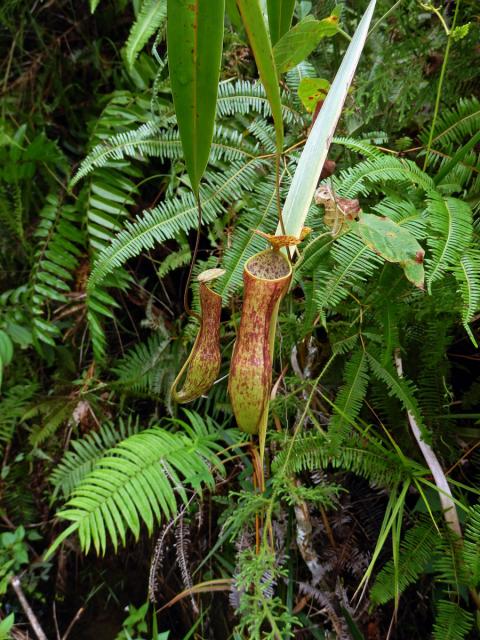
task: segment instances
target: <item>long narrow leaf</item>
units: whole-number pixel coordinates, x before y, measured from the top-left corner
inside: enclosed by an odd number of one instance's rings
[[[267,0],[268,18],[271,40],[272,46],[289,30],[291,23],[295,4],[295,0]]]
[[[271,107],[275,127],[277,152],[280,152],[283,146],[283,123],[280,91],[278,77],[273,55],[272,46],[260,5],[259,0],[237,0],[237,4],[241,14],[242,18],[255,59],[259,74]]]
[[[338,121],[364,45],[373,13],[375,8],[376,0],[371,1],[354,35],[326,99],[311,131],[299,161],[283,210],[283,221],[286,234],[298,237],[304,224],[336,126]],[[277,235],[283,234],[280,225],[277,229]]]
[[[213,136],[217,94],[221,60],[223,37],[225,4],[224,0],[167,0],[167,40],[170,76],[175,109],[187,168],[193,191],[197,196],[200,182],[207,163]]]

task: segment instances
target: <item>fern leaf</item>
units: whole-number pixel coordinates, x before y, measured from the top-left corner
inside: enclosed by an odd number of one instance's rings
[[[364,140],[350,137],[334,136],[332,142],[362,155],[368,158],[378,158],[383,156],[383,153],[376,147],[370,143]]]
[[[197,205],[192,194],[186,193],[175,199],[165,201],[154,209],[144,212],[143,216],[132,223],[127,223],[124,230],[117,234],[111,244],[100,253],[92,271],[89,282],[89,290],[93,289],[110,273],[129,259],[138,255],[144,250],[153,247],[155,243],[174,237],[180,230],[186,231],[197,226]],[[258,163],[257,161],[241,165],[234,163],[226,174],[214,174],[211,178],[211,182],[203,187],[202,194],[203,219],[205,223],[212,222],[224,208],[226,203],[237,199],[240,191],[252,188]]]
[[[139,423],[130,419],[124,421],[121,417],[117,426],[110,422],[101,425],[99,432],[90,432],[80,439],[74,440],[70,443],[70,447],[50,476],[50,481],[54,487],[52,502],[61,490],[66,499],[94,467],[107,450],[126,438],[137,432],[139,428]]]
[[[462,321],[466,331],[476,346],[476,341],[470,328],[469,324],[480,307],[480,251],[471,249],[467,251],[462,257],[459,264],[454,273],[463,304],[462,317]]]
[[[473,625],[474,619],[472,614],[461,607],[458,603],[444,600],[440,600],[437,604],[437,615],[434,625],[433,640],[463,640],[471,630]]]
[[[437,534],[432,523],[428,521],[416,525],[407,532],[401,545],[398,563],[401,570],[398,574],[398,587],[399,593],[403,593],[408,586],[414,583],[425,570],[436,550],[437,545]],[[393,559],[388,561],[377,576],[370,593],[373,602],[377,604],[384,604],[396,596],[395,581],[396,574]]]
[[[177,498],[187,503],[186,486],[199,492],[204,484],[213,488],[214,481],[210,466],[223,469],[217,453],[220,448],[215,442],[215,437],[205,429],[203,433],[187,434],[181,432],[173,433],[159,427],[155,427],[129,437],[121,442],[98,461],[94,468],[77,487],[62,511],[58,513],[58,517],[72,522],[67,532],[77,531],[82,548],[88,553],[92,543],[97,553],[105,554],[108,538],[116,550],[120,540],[124,545],[128,529],[138,539],[142,522],[146,525],[148,532],[152,534],[155,521],[160,521],[161,517],[172,518],[177,512]]]
[[[191,260],[191,251],[189,246],[186,242],[181,244],[179,249],[173,251],[165,258],[164,258],[157,271],[157,274],[160,279],[165,277],[169,272],[189,264]]]
[[[52,307],[58,304],[65,304],[68,300],[66,295],[70,290],[69,282],[73,277],[73,273],[77,267],[84,243],[84,235],[78,226],[77,214],[74,207],[67,205],[61,205],[57,197],[49,194],[45,206],[40,213],[40,222],[34,234],[38,241],[35,257],[35,265],[31,273],[30,280],[34,337],[39,341],[55,347],[55,340],[60,337],[60,331],[52,316]]]
[[[256,83],[244,80],[239,80],[235,82],[221,82],[219,86],[217,101],[217,117],[221,118],[241,115],[245,115],[255,112],[261,115],[265,118],[271,117],[271,111],[270,104],[266,96],[265,90],[261,83],[257,82]],[[287,93],[282,92],[281,98],[282,102],[282,113],[285,124],[302,123],[303,119],[292,103]]]
[[[465,567],[465,571],[468,578],[467,583],[472,589],[477,589],[480,582],[480,505],[477,504],[472,507],[467,524],[465,528],[464,543],[462,550]]]
[[[457,199],[449,197],[445,198],[435,191],[430,191],[427,209],[429,224],[434,234],[429,235],[427,243],[432,255],[426,261],[427,278],[428,288],[430,293],[432,283],[440,279],[449,268],[457,267],[463,253],[471,242],[473,231],[471,210],[467,203]]]
[[[421,431],[423,441],[430,441],[430,436],[425,426],[420,408],[415,397],[416,386],[405,377],[400,378],[391,366],[383,366],[377,358],[370,353],[367,353],[368,361],[374,376],[383,382],[387,386],[389,395],[398,399],[406,411],[410,412],[415,419]]]
[[[414,203],[401,197],[392,195],[384,199],[379,203],[373,207],[373,210],[381,216],[386,216],[409,231],[418,240],[423,240],[426,236],[426,221],[416,207]]]
[[[364,351],[361,349],[354,352],[351,357],[347,362],[344,373],[344,384],[335,398],[334,411],[329,424],[328,435],[331,442],[331,450],[336,451],[341,445],[346,435],[348,428],[358,415],[362,406],[364,398],[366,394],[368,383],[368,368],[367,359]]]
[[[418,186],[426,190],[433,188],[433,180],[426,174],[412,161],[389,156],[382,156],[377,158],[368,159],[349,169],[342,171],[339,177],[335,180],[336,188],[339,194],[348,197],[354,197],[358,195],[368,195],[375,184],[382,183],[394,182],[396,186]]]
[[[256,229],[269,233],[273,233],[276,223],[276,205],[274,177],[270,177],[256,185],[252,194],[252,198],[255,204],[255,210],[248,210],[239,217],[232,238],[230,247],[226,249],[222,265],[226,272],[219,280],[216,289],[226,302],[231,292],[239,288],[242,283],[243,266],[248,258],[265,248],[265,240],[255,233]]]
[[[97,168],[103,167],[113,160],[122,160],[127,157],[142,159],[149,157],[156,157],[162,160],[183,158],[183,153],[180,138],[177,129],[172,130],[164,129],[160,123],[148,122],[135,129],[118,133],[103,140],[100,144],[96,145],[82,162],[77,172],[71,182],[72,187],[83,178]],[[216,161],[222,159],[230,161],[252,159],[258,152],[257,147],[249,142],[242,133],[224,125],[216,125],[211,148],[210,161]],[[124,204],[128,204],[128,194],[119,200]],[[115,197],[115,191],[110,188],[109,193]],[[117,189],[117,194],[122,192]]]
[[[372,484],[377,486],[390,487],[396,486],[398,482],[411,478],[413,474],[423,474],[423,469],[413,461],[400,460],[398,456],[389,451],[379,443],[366,444],[356,437],[349,438],[333,455],[329,450],[329,442],[325,435],[316,435],[307,434],[303,436],[297,436],[292,444],[285,444],[281,453],[277,455],[272,465],[273,471],[287,474],[298,473],[307,470],[325,469],[329,467],[350,471],[366,479]]]
[[[131,393],[148,394],[159,396],[163,388],[164,379],[169,373],[169,369],[172,365],[170,354],[166,353],[167,348],[170,344],[170,340],[157,331],[146,342],[137,344],[128,351],[122,359],[118,361],[113,370],[118,379],[113,384]]]
[[[332,271],[320,270],[317,276],[321,284],[316,293],[316,299],[319,310],[324,318],[326,308],[332,309],[346,297],[350,288],[365,282],[383,262],[382,258],[377,255],[362,242],[360,238],[352,234],[346,234],[336,241],[331,252],[332,257],[336,263]]]
[[[134,23],[131,28],[125,47],[125,54],[128,66],[132,68],[139,53],[143,48],[149,39],[163,24],[166,20],[167,11],[166,0],[144,0],[139,13]]]
[[[443,109],[436,121],[435,130],[435,135],[432,142],[437,148],[444,148],[451,143],[458,145],[466,138],[472,138],[480,129],[480,101],[475,97],[469,98],[461,98],[453,109]],[[429,129],[423,131],[420,137],[422,143],[427,146],[429,135]]]

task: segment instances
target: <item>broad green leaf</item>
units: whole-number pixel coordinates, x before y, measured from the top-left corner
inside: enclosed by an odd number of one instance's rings
[[[131,28],[127,42],[125,46],[125,56],[129,68],[132,68],[139,53],[143,48],[149,39],[161,26],[166,21],[167,8],[167,4],[166,0],[144,0],[144,1],[135,22]]]
[[[14,624],[14,613],[10,613],[7,617],[0,621],[0,640],[8,640],[10,637],[10,632]]]
[[[369,27],[375,7],[376,0],[371,1],[352,39],[326,99],[310,133],[301,156],[290,187],[284,207],[282,216],[285,230],[279,225],[276,230],[277,235],[290,235],[299,237],[312,201],[339,117],[350,86],[367,36]]]
[[[267,0],[268,18],[271,42],[273,46],[290,28],[295,4],[295,0]]]
[[[213,136],[217,94],[222,52],[225,0],[167,0],[167,39],[169,66],[173,98],[185,160],[193,191],[198,196],[200,181],[208,161]]]
[[[275,62],[278,73],[284,73],[288,71],[304,60],[315,49],[322,38],[335,35],[338,29],[338,15],[334,14],[320,21],[316,20],[311,16],[306,17],[281,37],[281,38],[275,45],[273,50]]]
[[[330,87],[328,80],[320,78],[312,78],[304,77],[300,82],[298,89],[298,95],[303,104],[308,112],[313,112],[320,101],[324,101]]]
[[[260,5],[259,0],[237,0],[237,3],[255,60],[261,80],[271,107],[275,127],[277,152],[281,151],[283,147],[283,123],[279,82],[270,39]]]
[[[90,10],[92,14],[94,13],[100,1],[101,0],[90,0]]]
[[[399,263],[403,267],[406,277],[419,288],[423,288],[424,282],[424,250],[412,234],[405,228],[386,217],[369,214],[362,214],[358,222],[352,222],[351,227],[360,237],[366,246],[389,262]]]

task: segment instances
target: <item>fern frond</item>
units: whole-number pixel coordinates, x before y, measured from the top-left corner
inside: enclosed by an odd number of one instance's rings
[[[339,136],[334,136],[332,142],[333,144],[337,144],[368,158],[376,158],[383,157],[383,153],[379,149],[369,142],[358,138]]]
[[[473,615],[461,607],[458,603],[441,599],[437,604],[437,615],[435,620],[433,636],[434,640],[463,640],[471,630],[474,622]]]
[[[354,197],[358,195],[367,195],[371,192],[373,185],[394,182],[396,187],[418,186],[426,190],[433,189],[433,180],[426,174],[412,161],[405,159],[400,159],[393,156],[383,156],[376,158],[368,159],[351,168],[342,171],[335,181],[336,189],[341,196]]]
[[[169,369],[172,365],[170,354],[166,352],[171,340],[158,332],[150,336],[146,342],[140,343],[131,348],[112,369],[117,378],[113,384],[130,393],[147,394],[158,396],[164,387],[164,380],[169,373]]]
[[[138,418],[135,422],[130,416],[126,421],[120,418],[117,424],[110,422],[102,424],[98,433],[93,431],[87,434],[82,438],[71,441],[69,450],[64,455],[59,463],[50,476],[50,481],[54,487],[52,498],[53,502],[60,491],[66,499],[94,467],[107,450],[126,438],[138,432],[139,428]]]
[[[178,129],[165,129],[161,122],[148,122],[135,129],[118,133],[105,139],[100,144],[96,145],[83,161],[71,182],[72,186],[97,168],[105,166],[113,160],[122,160],[127,157],[135,158],[140,160],[150,157],[155,157],[161,160],[183,158],[183,152]],[[257,147],[249,142],[240,132],[224,125],[216,125],[210,155],[210,161],[221,159],[230,161],[252,159],[258,152]]]
[[[341,445],[346,435],[351,424],[356,418],[360,412],[367,389],[369,379],[367,358],[363,349],[359,349],[352,354],[345,367],[344,374],[344,384],[335,398],[333,415],[330,420],[328,434],[331,450],[336,452]]]
[[[296,437],[293,443],[286,443],[281,451],[274,460],[272,467],[274,471],[288,474],[301,472],[307,470],[325,469],[329,467],[350,471],[366,479],[375,486],[392,487],[401,481],[411,478],[413,474],[423,474],[423,469],[411,460],[407,463],[378,443],[369,446],[356,437],[346,440],[340,449],[332,455],[329,451],[328,438],[324,435],[316,435],[307,434]]]
[[[262,84],[258,82],[252,82],[244,80],[238,80],[235,82],[222,82],[219,84],[217,101],[217,117],[221,118],[242,115],[247,115],[253,112],[257,113],[265,118],[271,117],[271,109]],[[292,103],[288,94],[283,91],[281,96],[282,104],[282,113],[285,124],[301,123],[303,118]]]
[[[45,206],[40,213],[40,221],[34,235],[38,240],[34,268],[31,273],[32,311],[34,334],[36,339],[54,347],[56,341],[60,336],[60,329],[52,318],[51,307],[58,304],[65,304],[68,300],[66,295],[70,290],[69,282],[73,277],[73,273],[78,265],[78,259],[82,252],[84,241],[84,235],[77,225],[78,217],[74,207],[67,205],[61,205],[57,197],[49,194]]]
[[[421,431],[423,440],[428,441],[429,435],[424,423],[421,411],[415,396],[416,388],[413,382],[404,377],[400,378],[391,366],[383,366],[379,360],[371,353],[367,353],[368,361],[374,376],[381,381],[387,386],[389,395],[398,399],[406,411],[410,412],[414,417]]]
[[[4,446],[10,443],[15,433],[15,429],[31,402],[33,397],[38,390],[38,382],[25,383],[17,384],[4,391],[0,404],[0,452],[2,452]]]
[[[389,196],[374,206],[373,209],[378,214],[389,218],[409,231],[418,240],[423,240],[426,236],[426,220],[417,209],[414,203],[399,196]]]
[[[177,513],[177,499],[187,502],[186,487],[200,492],[203,484],[213,488],[215,482],[210,468],[224,469],[217,454],[221,448],[205,427],[201,432],[191,429],[188,434],[180,432],[172,433],[158,426],[133,435],[122,441],[99,460],[93,469],[76,488],[63,510],[58,513],[59,517],[72,523],[56,541],[57,545],[65,535],[77,530],[82,548],[88,552],[92,544],[97,553],[105,554],[108,537],[116,550],[120,541],[124,545],[128,529],[138,539],[142,522],[146,525],[148,532],[152,534],[155,521],[160,522],[162,515],[169,519]]]
[[[438,535],[431,520],[416,525],[407,531],[400,547],[398,563],[400,570],[397,575],[395,569],[393,559],[388,561],[377,576],[369,595],[375,604],[384,604],[396,596],[395,577],[398,577],[398,593],[403,593],[408,586],[414,583],[425,570],[428,564],[435,553],[438,546]]]
[[[442,148],[451,143],[458,145],[465,139],[473,137],[480,129],[480,101],[475,97],[469,98],[461,98],[454,108],[442,110],[436,121],[435,130],[435,134],[432,142],[434,147]],[[421,142],[427,146],[429,135],[429,130],[424,130],[420,136]]]
[[[292,69],[286,73],[285,78],[287,85],[292,92],[297,95],[299,86],[302,79],[307,78],[314,78],[318,76],[317,71],[313,65],[305,59],[297,65]]]
[[[472,213],[468,204],[458,199],[449,197],[445,198],[435,191],[430,191],[427,208],[429,225],[433,231],[428,236],[427,244],[432,254],[426,261],[426,277],[430,293],[432,283],[440,279],[448,269],[457,267],[463,253],[468,247],[471,241],[473,232],[472,219]]]
[[[181,230],[186,231],[196,226],[198,213],[195,199],[191,193],[185,193],[175,199],[167,200],[152,210],[144,212],[142,217],[125,225],[125,229],[116,235],[112,243],[100,253],[92,271],[89,282],[89,290],[93,289],[110,273],[129,259],[138,255],[144,250],[153,247],[155,243],[174,237]],[[241,192],[252,188],[255,178],[255,172],[261,161],[253,161],[246,164],[233,163],[229,170],[224,174],[212,174],[210,182],[203,187],[201,194],[204,224],[210,222],[225,208],[226,203],[236,200]]]
[[[42,416],[41,424],[32,431],[30,435],[30,441],[33,447],[37,447],[51,437],[71,418],[76,402],[72,400],[68,401],[64,398],[52,398],[35,406],[24,414],[23,420],[36,416]]]
[[[192,254],[188,244],[186,241],[181,243],[179,248],[171,252],[167,257],[163,259],[157,271],[157,274],[160,279],[165,277],[168,273],[181,267],[183,267],[190,263]]]
[[[132,68],[139,53],[144,47],[152,35],[165,23],[167,14],[167,5],[166,0],[144,0],[144,1],[134,23],[131,28],[125,47],[125,55],[129,67]]]
[[[382,258],[377,255],[362,242],[360,238],[351,233],[347,233],[335,242],[331,254],[336,264],[330,271],[320,270],[317,274],[320,285],[315,295],[318,308],[324,318],[326,309],[332,309],[346,297],[350,288],[357,286],[367,280],[383,262]]]
[[[480,307],[480,251],[472,249],[464,253],[454,273],[463,304],[462,317],[462,321],[465,329],[476,345],[476,342],[470,329],[469,324]]]
[[[476,504],[471,508],[464,534],[464,544],[462,550],[463,559],[465,566],[465,572],[468,578],[467,583],[470,588],[477,589],[480,582],[480,505]]]

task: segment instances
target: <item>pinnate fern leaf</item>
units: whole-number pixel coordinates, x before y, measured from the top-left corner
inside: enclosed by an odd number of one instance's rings
[[[422,414],[415,396],[416,388],[413,382],[404,377],[400,378],[390,365],[383,366],[381,362],[376,356],[371,353],[367,353],[368,361],[373,374],[376,378],[384,382],[387,387],[389,395],[398,399],[406,411],[410,412],[415,419],[421,431],[423,440],[429,441],[429,434],[425,426]]]
[[[348,428],[358,415],[360,411],[367,389],[369,376],[367,358],[362,348],[352,354],[345,367],[344,378],[344,384],[337,395],[335,401],[334,412],[331,418],[328,431],[328,435],[331,442],[331,447],[333,451],[337,451],[339,446],[341,445],[348,431]]]
[[[118,133],[107,138],[93,148],[83,161],[71,182],[72,187],[83,178],[97,168],[105,166],[113,160],[122,160],[127,157],[142,159],[150,157],[156,157],[162,160],[168,159],[172,160],[182,158],[183,154],[179,133],[177,129],[165,129],[160,122],[148,122],[135,129]],[[230,161],[239,160],[247,160],[256,156],[258,151],[256,145],[252,144],[239,132],[224,125],[216,125],[211,147],[210,160],[215,161],[222,159]]]
[[[167,14],[167,5],[166,0],[144,0],[139,13],[134,23],[131,28],[125,47],[125,55],[129,67],[132,68],[138,55],[153,34],[165,23]]]
[[[125,544],[127,531],[131,531],[137,540],[139,536],[142,522],[152,534],[155,522],[159,522],[163,516],[170,518],[177,513],[177,499],[187,503],[187,488],[200,492],[203,485],[214,487],[214,480],[211,468],[223,469],[218,453],[221,448],[216,442],[217,436],[208,432],[204,425],[201,430],[190,427],[188,431],[174,433],[159,427],[154,427],[128,437],[106,453],[96,464],[94,468],[76,488],[64,508],[58,513],[59,517],[72,523],[59,537],[49,551],[49,555],[67,535],[77,530],[82,548],[86,553],[93,546],[97,553],[105,554],[108,538],[116,549],[120,543]]]
[[[431,230],[427,242],[431,255],[426,261],[428,291],[431,291],[431,285],[442,277],[448,269],[457,267],[464,252],[471,242],[473,230],[472,225],[472,213],[468,204],[458,199],[450,197],[444,197],[436,191],[430,191],[427,209],[429,223]]]
[[[54,487],[52,498],[53,500],[60,490],[65,498],[69,496],[85,477],[94,467],[107,450],[113,447],[119,442],[137,432],[139,428],[138,420],[134,421],[130,419],[126,421],[120,418],[118,424],[108,422],[101,425],[99,432],[92,431],[81,438],[72,441],[68,450],[50,476],[50,481]]]
[[[393,560],[388,561],[378,575],[370,593],[372,600],[377,604],[384,604],[396,597],[395,578],[398,577],[398,593],[403,593],[407,587],[415,582],[425,569],[436,549],[438,538],[436,530],[431,522],[427,521],[416,525],[407,532],[401,544],[398,563],[401,570],[396,574]]]
[[[473,625],[473,615],[464,609],[456,602],[444,600],[440,600],[437,605],[437,614],[434,626],[434,631],[433,636],[434,640],[463,640],[470,631]]]
[[[457,281],[458,289],[462,299],[463,304],[462,315],[462,321],[465,329],[476,346],[476,341],[470,328],[469,324],[480,307],[480,251],[471,249],[466,252],[462,257],[459,264],[454,272],[455,277]]]
[[[107,275],[122,265],[129,259],[138,255],[144,250],[151,248],[157,243],[173,237],[181,230],[186,231],[197,226],[197,207],[194,197],[191,193],[184,193],[180,197],[163,202],[152,210],[144,212],[142,216],[133,223],[128,222],[123,230],[115,236],[114,241],[100,253],[92,271],[89,282],[89,290],[95,288]],[[203,222],[207,223],[213,221],[219,213],[224,210],[225,204],[237,199],[241,191],[251,189],[255,180],[255,171],[262,161],[253,161],[246,164],[233,163],[229,170],[224,174],[211,174],[209,183],[202,188]]]
[[[384,261],[363,243],[361,239],[349,232],[336,241],[331,252],[332,257],[336,263],[332,270],[321,270],[318,274],[318,279],[321,283],[316,293],[316,299],[318,308],[324,319],[326,309],[332,309],[348,295],[349,289],[366,281]]]
[[[325,435],[316,435],[306,434],[302,436],[297,436],[292,444],[286,444],[274,460],[272,467],[276,473],[297,473],[307,470],[325,469],[329,467],[350,471],[366,479],[375,486],[392,487],[397,485],[399,481],[409,479],[414,475],[423,475],[424,469],[411,460],[400,460],[398,456],[389,451],[379,443],[372,443],[368,446],[356,436],[348,439],[338,451],[332,454],[329,450],[329,442]]]
[[[396,186],[419,186],[426,190],[433,188],[433,180],[426,174],[412,161],[389,156],[380,157],[367,159],[353,167],[342,171],[336,181],[338,193],[348,197],[354,197],[360,194],[367,195],[376,184],[394,182]]]

